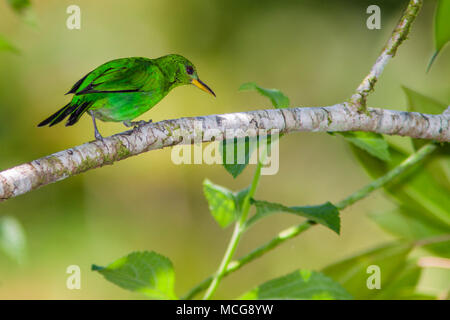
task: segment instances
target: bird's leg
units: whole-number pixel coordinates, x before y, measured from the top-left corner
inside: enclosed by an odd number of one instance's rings
[[[127,120],[123,121],[123,124],[127,127],[132,127],[133,126],[131,121],[130,120]]]
[[[123,121],[123,124],[127,127],[138,127],[149,123],[153,123],[152,122],[151,118],[149,121],[142,120],[140,121],[131,121],[129,120]]]
[[[95,118],[93,113],[91,113],[91,115],[93,122],[95,132],[95,136],[96,140],[103,140],[103,138],[101,134],[99,132],[97,127]]]

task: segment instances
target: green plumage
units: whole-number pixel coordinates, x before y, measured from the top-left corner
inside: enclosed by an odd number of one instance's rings
[[[214,95],[213,91],[200,80],[193,64],[185,58],[179,55],[172,54],[155,59],[150,59],[137,57],[112,60],[100,66],[78,81],[67,94],[74,94],[71,102],[38,125],[43,126],[47,125],[52,126],[67,118],[66,127],[75,124],[86,111],[92,116],[94,123],[96,138],[101,139],[95,124],[95,118],[104,121],[124,122],[128,127],[132,120],[146,112],[154,106],[174,88],[181,85],[192,84]]]

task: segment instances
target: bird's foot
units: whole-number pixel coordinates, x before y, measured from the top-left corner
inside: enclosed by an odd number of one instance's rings
[[[142,126],[146,124],[152,123],[152,121],[151,119],[148,121],[143,120],[139,121],[123,121],[123,124],[127,127],[137,127]]]
[[[95,138],[97,141],[103,141],[103,137],[102,136],[98,130],[96,123],[95,117],[93,113],[90,113],[92,118],[94,128],[94,132]]]
[[[96,132],[95,135],[95,139],[98,141],[103,141],[104,138],[103,137],[99,132]]]

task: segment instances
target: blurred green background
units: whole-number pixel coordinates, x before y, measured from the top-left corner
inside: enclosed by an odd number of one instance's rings
[[[170,53],[183,54],[197,66],[200,76],[218,94],[216,99],[189,86],[176,89],[141,119],[156,121],[173,118],[271,108],[267,100],[251,92],[237,92],[243,82],[254,81],[262,86],[278,88],[290,97],[292,106],[326,106],[346,100],[369,70],[395,25],[408,1],[357,1],[181,0],[123,1],[47,0],[31,2],[36,26],[25,23],[4,1],[0,1],[0,33],[20,49],[20,54],[0,51],[0,170],[92,140],[93,136],[91,120],[86,116],[74,127],[37,128],[36,124],[69,101],[64,95],[75,81],[102,63],[115,58],[133,56],[156,57]],[[0,215],[13,215],[23,224],[28,240],[27,261],[19,267],[4,255],[0,255],[0,299],[66,299],[143,298],[115,286],[90,270],[91,263],[104,265],[135,250],[153,250],[170,258],[174,264],[176,273],[176,290],[179,295],[216,270],[231,233],[231,228],[222,231],[210,215],[202,190],[202,181],[206,178],[235,190],[245,187],[250,181],[253,169],[247,170],[235,180],[219,165],[173,165],[170,149],[151,152],[53,184],[0,204]],[[370,181],[343,140],[323,133],[298,133],[285,136],[280,144],[280,170],[276,176],[263,176],[256,198],[292,205],[307,205],[340,200]],[[393,239],[365,215],[371,212],[384,211],[395,206],[378,190],[373,195],[344,211],[341,237],[320,226],[291,241],[224,280],[216,298],[234,298],[263,281],[288,273],[297,268],[319,269],[335,261]],[[407,86],[444,102],[449,103],[450,50],[443,51],[428,74],[424,72],[433,51],[432,23],[435,1],[426,1],[407,41],[400,48],[396,57],[387,67],[368,102],[370,106],[404,110],[407,103],[400,85]],[[271,238],[280,230],[299,221],[298,217],[275,215],[257,225],[243,238],[237,254],[242,255]],[[73,264],[80,265],[82,272],[82,290],[68,290],[66,268]],[[366,9],[372,3],[381,7],[382,30],[368,30]],[[81,7],[81,30],[68,30],[66,9],[71,3]],[[100,123],[100,130],[105,136],[125,130],[121,124]],[[431,278],[420,285],[423,292],[438,293],[440,283]],[[405,150],[412,150],[408,140],[396,137],[388,137]]]

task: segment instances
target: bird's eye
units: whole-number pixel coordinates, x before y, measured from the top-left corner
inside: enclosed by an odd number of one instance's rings
[[[186,68],[186,72],[190,75],[192,75],[194,72],[194,70],[192,66],[187,66]]]

